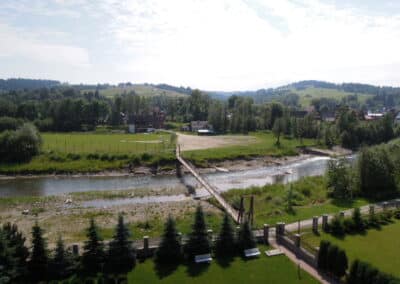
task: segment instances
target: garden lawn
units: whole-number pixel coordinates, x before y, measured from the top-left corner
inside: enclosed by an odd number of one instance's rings
[[[293,156],[298,154],[298,147],[303,146],[309,146],[318,144],[315,139],[303,139],[302,143],[296,139],[289,139],[282,136],[281,139],[281,144],[278,148],[276,144],[276,139],[272,133],[268,132],[253,132],[248,135],[255,137],[256,141],[248,145],[240,145],[230,146],[200,150],[185,151],[182,155],[194,163],[198,166],[207,166],[207,161],[218,161],[238,159],[247,159],[262,156],[272,156],[276,157],[289,156]]]
[[[267,258],[264,253],[267,247],[261,247],[262,254],[259,258],[250,260],[244,260],[238,257],[228,264],[220,264],[214,259],[210,265],[204,264],[179,265],[174,271],[161,276],[156,273],[154,262],[150,260],[138,264],[134,270],[128,274],[128,283],[167,283],[175,284],[179,283],[204,284],[217,284],[268,283],[283,283],[287,284],[296,283],[305,283],[310,284],[319,282],[303,271],[300,271],[300,280],[297,266],[284,256],[276,256],[271,258]]]
[[[322,232],[318,236],[310,232],[304,235],[304,241],[305,241],[314,246],[319,246],[320,241],[324,239],[336,244],[341,248],[345,250],[351,262],[357,258],[369,263],[383,271],[394,275],[400,278],[400,256],[400,221],[395,220],[392,224],[382,226],[381,229],[370,229],[364,234],[347,235],[343,238],[337,238],[329,234]]]
[[[240,205],[240,197],[243,195],[254,195],[254,222],[256,227],[261,228],[265,223],[272,224],[282,221],[288,223],[292,223],[299,220],[310,219],[314,216],[320,216],[326,213],[330,214],[339,212],[345,209],[357,207],[370,203],[365,199],[345,200],[337,200],[328,198],[325,183],[325,178],[322,176],[316,176],[314,177],[307,177],[292,183],[292,211],[288,207],[288,195],[289,185],[280,184],[268,185],[261,187],[256,187],[249,189],[245,189],[233,190],[222,193],[223,197],[234,207],[238,209]],[[245,207],[247,211],[249,207],[249,198],[247,197]]]

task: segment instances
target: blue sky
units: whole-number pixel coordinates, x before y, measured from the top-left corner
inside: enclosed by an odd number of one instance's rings
[[[299,80],[313,79],[337,82],[360,82],[381,85],[400,85],[400,1],[343,0],[157,0],[1,0],[0,5],[0,78],[19,77],[54,79],[72,83],[100,83],[137,82],[166,83],[212,90],[242,90],[276,86]]]

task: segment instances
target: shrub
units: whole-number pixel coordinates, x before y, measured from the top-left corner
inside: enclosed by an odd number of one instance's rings
[[[68,153],[67,156],[68,159],[73,160],[79,160],[81,157],[81,155],[79,154],[72,153]]]
[[[332,220],[330,224],[330,230],[333,235],[338,236],[343,236],[345,232],[345,231],[342,218],[339,216],[335,216]]]
[[[87,159],[90,160],[98,160],[100,158],[99,154],[95,153],[90,153],[87,155]]]
[[[21,127],[21,121],[18,120],[14,118],[10,117],[0,117],[0,132],[2,132],[6,130],[16,130],[20,125]]]

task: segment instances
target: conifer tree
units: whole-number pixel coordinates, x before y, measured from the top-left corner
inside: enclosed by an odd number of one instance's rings
[[[27,259],[29,255],[28,249],[25,245],[25,238],[21,232],[18,229],[17,225],[9,223],[3,224],[3,229],[4,237],[6,241],[9,248],[11,248],[12,254],[14,261],[14,272],[11,278],[15,281],[22,279],[27,275]]]
[[[186,253],[188,254],[189,258],[193,258],[197,255],[205,254],[210,253],[210,242],[208,236],[205,222],[204,218],[204,214],[201,206],[198,206],[196,210],[194,223],[192,227],[192,231],[190,235],[189,240],[186,246]]]
[[[347,256],[344,250],[340,249],[339,248],[336,258],[336,265],[335,274],[339,279],[343,277],[345,275],[348,268],[348,261]]]
[[[238,237],[238,244],[240,249],[243,250],[254,248],[256,246],[256,242],[249,223],[248,220],[244,220],[246,221],[241,225]]]
[[[339,248],[335,245],[330,245],[328,249],[327,260],[327,271],[335,275],[335,273],[338,269],[337,268],[337,261],[336,261],[338,253]]]
[[[32,251],[30,259],[28,265],[29,273],[32,280],[35,281],[45,280],[47,277],[49,260],[48,256],[47,243],[43,236],[43,231],[39,225],[36,222],[32,229]]]
[[[354,226],[354,228],[358,231],[363,231],[364,229],[364,222],[361,216],[360,208],[355,208],[353,212],[352,218]]]
[[[104,263],[105,257],[104,246],[103,241],[99,233],[96,225],[94,219],[90,219],[90,224],[87,230],[87,239],[84,245],[84,250],[81,261],[83,272],[90,275],[94,275],[102,271]]]
[[[165,225],[164,232],[160,245],[156,253],[156,262],[160,264],[172,263],[176,263],[180,261],[182,257],[181,245],[179,240],[175,222],[173,218],[169,216]]]
[[[235,240],[234,231],[229,215],[226,213],[223,220],[221,230],[219,234],[218,239],[216,243],[216,254],[220,256],[228,255],[229,256],[234,254],[236,250],[236,244]]]
[[[357,259],[353,261],[348,275],[346,283],[347,282],[349,284],[357,284],[359,265],[359,260]]]
[[[124,222],[123,216],[121,213],[118,218],[118,221],[113,238],[109,245],[109,248],[107,256],[107,271],[111,274],[117,275],[127,273],[132,270],[135,265],[136,261],[136,253],[131,239],[131,235],[129,229]]]
[[[331,245],[329,241],[323,240],[320,243],[320,245],[318,255],[318,268],[322,270],[326,270],[327,268],[327,261],[328,252],[330,245]]]
[[[13,278],[15,274],[15,264],[14,251],[12,247],[10,247],[3,231],[0,228],[0,283],[12,283]]]
[[[54,255],[50,263],[50,274],[53,280],[54,279],[58,279],[56,280],[67,278],[72,273],[74,268],[73,265],[73,261],[71,253],[67,250],[66,251],[64,243],[60,235],[60,237],[57,241],[56,247],[54,251]]]

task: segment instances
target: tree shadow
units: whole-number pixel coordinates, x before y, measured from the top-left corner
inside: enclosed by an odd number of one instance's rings
[[[179,265],[179,263],[178,262],[172,263],[167,263],[169,264],[163,263],[159,263],[155,262],[155,270],[157,275],[159,279],[162,279],[170,275],[174,272],[175,272]]]
[[[200,275],[207,271],[209,267],[210,264],[208,263],[192,263],[188,262],[187,265],[186,273],[191,277],[195,277]]]
[[[230,267],[235,257],[232,255],[230,256],[224,256],[216,257],[216,261],[218,264],[220,266],[225,269],[226,268]]]
[[[354,206],[355,200],[349,199],[338,199],[336,198],[331,201],[332,205],[334,205],[340,208],[346,208],[344,209],[351,208]]]

